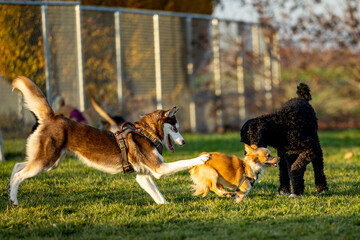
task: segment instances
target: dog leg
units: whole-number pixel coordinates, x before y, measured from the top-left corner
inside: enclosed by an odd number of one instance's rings
[[[28,163],[29,162],[23,162],[19,163],[16,163],[13,169],[10,179],[10,183],[8,185],[8,195],[10,198],[10,191],[14,175],[16,173],[24,169]]]
[[[300,169],[290,171],[290,175],[292,187],[291,195],[288,197],[293,198],[302,195],[304,192],[304,175],[306,168],[306,166]]]
[[[299,155],[295,162],[290,165],[291,167],[290,172],[295,171],[299,169],[301,169],[307,166],[311,161],[311,157],[313,153],[310,151],[305,151],[300,154]]]
[[[289,168],[288,166],[289,162],[293,163],[296,159],[299,156],[297,155],[291,155],[287,154],[284,152],[278,151],[278,155],[280,158],[281,159],[279,163],[279,173],[280,185],[278,189],[278,195],[286,195],[290,194],[290,185]]]
[[[241,203],[244,199],[248,193],[251,189],[252,187],[250,182],[246,181],[239,187],[240,188],[236,190],[236,195],[237,193],[235,200],[236,203]]]
[[[166,204],[168,203],[161,193],[158,189],[156,185],[151,176],[152,175],[142,174],[137,174],[136,179],[136,180],[141,187],[152,197],[157,204]]]
[[[183,170],[189,169],[192,167],[203,164],[210,158],[210,155],[206,154],[189,160],[182,160],[174,162],[168,163],[161,163],[159,167],[155,170],[151,169],[151,171],[152,175],[158,179],[164,176],[167,176]]]
[[[231,193],[226,190],[221,184],[216,184],[215,188],[214,188],[214,185],[213,188],[215,189],[218,191],[218,193],[217,193],[212,189],[216,194],[222,197],[226,197],[230,198],[236,196],[236,193]]]
[[[60,155],[60,156],[52,166],[48,169],[46,170],[49,171],[53,170],[57,168],[58,168],[66,152],[67,151],[62,151]]]
[[[23,162],[19,163],[16,163],[13,169],[10,179],[10,185],[11,183],[13,178],[15,173],[16,173],[24,169],[28,163],[29,162]]]
[[[216,182],[212,182],[210,189],[212,191],[218,195],[218,196],[223,197],[230,197],[229,192],[225,190],[222,186],[223,185],[221,185]]]
[[[313,167],[316,188],[318,193],[320,193],[328,190],[326,178],[324,173],[324,169],[323,154],[321,148],[319,143],[314,155],[312,155],[312,159],[311,160]]]
[[[12,180],[10,184],[10,188],[9,192],[10,198],[10,202],[15,206],[19,205],[18,204],[17,195],[18,188],[21,183],[25,180],[29,178],[33,177],[37,175],[43,171],[43,166],[39,164],[27,164],[24,168],[17,172],[13,174]],[[18,169],[19,169],[24,166],[23,165],[19,165]]]

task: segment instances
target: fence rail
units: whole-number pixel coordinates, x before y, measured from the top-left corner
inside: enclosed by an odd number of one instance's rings
[[[238,129],[247,118],[268,111],[272,108],[274,100],[273,93],[278,88],[280,70],[276,31],[268,26],[218,19],[208,15],[179,13],[106,7],[83,6],[78,2],[1,2],[0,28],[4,24],[12,24],[13,29],[19,27],[18,32],[26,30],[32,36],[18,43],[40,54],[40,59],[35,67],[31,61],[33,57],[21,49],[17,51],[22,62],[21,67],[11,62],[11,58],[5,56],[5,60],[0,63],[0,129],[8,116],[14,113],[26,122],[33,122],[33,116],[22,109],[22,105],[10,90],[10,76],[7,66],[14,66],[14,74],[32,75],[45,93],[50,104],[57,94],[65,98],[65,102],[82,110],[91,107],[89,99],[92,94],[110,114],[122,115],[126,120],[133,121],[137,120],[139,115],[152,111],[157,108],[168,108],[177,104],[182,110],[179,115],[183,129],[190,131],[212,132],[224,129]],[[12,38],[19,37],[9,32],[8,28],[0,29],[0,40],[4,43]],[[15,14],[24,14],[28,18],[16,20]],[[28,21],[19,26],[16,21]],[[6,23],[4,18],[14,20]],[[28,10],[33,13],[29,18]],[[10,49],[15,46],[3,46]]]

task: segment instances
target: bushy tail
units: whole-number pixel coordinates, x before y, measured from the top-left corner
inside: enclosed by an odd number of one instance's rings
[[[308,87],[309,86],[303,83],[300,83],[297,87],[297,94],[299,98],[302,98],[308,101],[310,101],[312,98],[310,92],[310,88]]]
[[[194,192],[193,191],[193,196],[197,196],[201,195],[204,197],[208,194],[210,190],[209,183],[204,178],[201,173],[201,172],[203,165],[194,167],[189,170],[191,179],[193,181],[192,188]]]
[[[30,111],[34,113],[39,120],[40,125],[45,119],[46,119],[54,115],[54,113],[49,104],[46,98],[43,94],[41,90],[36,86],[36,84],[29,79],[23,76],[18,76],[13,80],[12,85],[13,89],[15,89],[19,91],[23,94],[25,103],[25,105]]]

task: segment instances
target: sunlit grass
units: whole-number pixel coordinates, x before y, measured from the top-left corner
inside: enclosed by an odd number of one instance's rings
[[[26,181],[20,186],[18,197],[20,206],[15,208],[8,203],[7,186],[15,161],[24,158],[25,141],[5,141],[4,149],[8,161],[0,165],[0,239],[30,238],[35,239],[110,239],[124,238],[129,239],[183,239],[187,238],[204,239],[354,239],[360,239],[360,189],[359,185],[360,167],[360,130],[321,132],[320,137],[325,159],[325,171],[330,189],[328,193],[318,196],[316,192],[311,164],[309,165],[305,177],[305,196],[298,199],[289,199],[284,196],[275,196],[278,185],[278,169],[267,168],[263,180],[256,184],[243,203],[237,206],[232,199],[220,198],[211,192],[206,198],[192,196],[189,174],[185,171],[156,181],[158,187],[170,204],[161,206],[155,204],[149,195],[141,189],[135,181],[135,175],[111,175],[88,168],[72,157],[67,157],[57,170],[42,174]],[[218,134],[206,135],[184,135],[187,143],[184,147],[178,148],[175,154],[168,152],[163,153],[167,162],[195,157],[202,151],[217,151],[242,156],[244,147],[240,142],[239,132],[222,135]],[[344,154],[350,151],[356,153],[352,159],[344,160]]]

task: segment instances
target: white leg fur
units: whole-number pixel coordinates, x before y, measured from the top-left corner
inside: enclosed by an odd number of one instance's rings
[[[155,183],[152,178],[151,175],[145,174],[137,174],[136,179],[136,180],[141,187],[152,197],[157,204],[164,204],[168,203],[156,186]]]
[[[11,201],[13,205],[17,206],[18,205],[17,194],[18,188],[21,183],[25,180],[34,176],[35,176],[43,171],[43,169],[41,165],[33,165],[30,167],[29,168],[27,164],[26,167],[15,173],[14,174],[12,178],[12,180],[10,184],[10,201]],[[22,165],[17,168],[19,169],[24,166]]]
[[[23,162],[19,163],[16,163],[12,172],[10,179],[10,186],[12,183],[12,179],[13,181],[14,174],[24,169],[28,163],[29,162]]]
[[[203,164],[209,159],[209,155],[205,154],[193,159],[176,161],[176,162],[167,163],[163,163],[155,170],[151,170],[152,175],[158,179],[164,176],[167,176],[180,171],[184,170],[189,169],[192,167]]]

